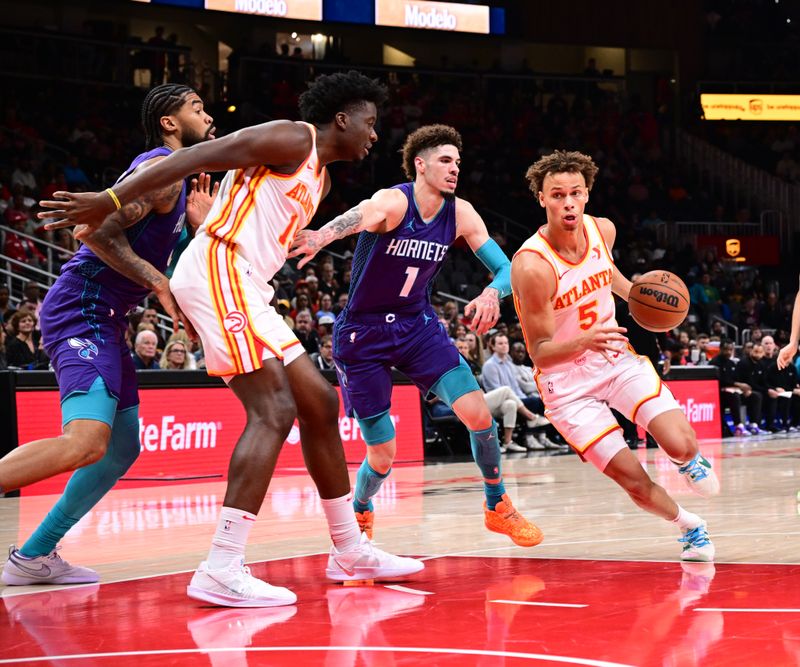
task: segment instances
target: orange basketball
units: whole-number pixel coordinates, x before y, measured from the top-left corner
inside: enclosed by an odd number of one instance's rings
[[[667,331],[679,325],[684,321],[690,306],[689,292],[683,281],[676,275],[667,271],[658,270],[649,272],[643,275],[634,282],[631,288],[628,302],[630,314],[637,323],[644,328],[654,332],[660,332]]]

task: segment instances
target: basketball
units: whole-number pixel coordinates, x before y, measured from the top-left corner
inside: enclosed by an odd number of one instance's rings
[[[682,280],[672,272],[657,270],[644,274],[634,282],[631,288],[628,302],[631,316],[641,327],[654,332],[664,332],[680,325],[686,317],[690,303],[688,289]]]

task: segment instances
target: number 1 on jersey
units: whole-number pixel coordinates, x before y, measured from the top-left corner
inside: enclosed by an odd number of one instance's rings
[[[406,268],[406,279],[404,284],[399,294],[400,297],[406,297],[410,294],[411,290],[419,272],[419,267],[414,267],[410,266]]]

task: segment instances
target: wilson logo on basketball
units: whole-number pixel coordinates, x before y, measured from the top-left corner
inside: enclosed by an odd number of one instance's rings
[[[643,296],[652,296],[659,303],[663,303],[672,307],[677,308],[679,304],[679,298],[677,295],[669,294],[661,291],[646,287],[641,287],[638,292]]]
[[[248,320],[245,314],[240,311],[231,311],[224,317],[224,326],[227,331],[232,333],[236,333],[240,332],[246,328],[248,324]]]

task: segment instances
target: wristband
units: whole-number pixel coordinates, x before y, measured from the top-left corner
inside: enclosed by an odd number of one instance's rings
[[[105,192],[109,194],[115,205],[118,212],[122,207],[121,203],[117,196],[114,192],[112,188],[106,188]]]

